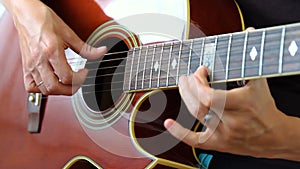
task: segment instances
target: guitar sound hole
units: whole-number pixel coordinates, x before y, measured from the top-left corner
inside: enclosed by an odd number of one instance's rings
[[[127,55],[128,47],[124,42],[117,38],[109,38],[96,45],[96,47],[105,46],[108,48],[107,54],[103,57],[97,60],[87,62],[86,67],[89,71],[87,78],[82,88],[83,92],[83,97],[86,103],[89,108],[95,111],[104,111],[110,108],[114,108],[114,104],[121,95],[123,91],[123,84],[125,68],[125,59]]]

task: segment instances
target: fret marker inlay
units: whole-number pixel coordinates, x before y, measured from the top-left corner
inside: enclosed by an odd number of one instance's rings
[[[216,50],[215,52],[216,45],[213,43],[207,43],[209,44],[205,44],[204,56],[203,61],[203,65],[207,67],[210,70],[212,70],[212,64],[213,58],[215,54]]]
[[[295,41],[292,41],[288,49],[290,53],[291,56],[295,56],[297,51],[298,51],[298,46]]]
[[[252,79],[253,78],[298,74],[300,70],[299,63],[297,58],[300,53],[300,40],[295,38],[299,32],[294,32],[300,29],[300,23],[290,25],[280,26],[255,30],[252,33],[244,32],[206,37],[197,39],[160,44],[148,45],[146,49],[142,47],[137,47],[129,50],[125,70],[123,88],[126,92],[145,90],[150,90],[158,88],[174,87],[178,85],[179,77],[183,75],[188,75],[196,70],[199,65],[205,65],[208,69],[210,73],[209,79],[212,84],[219,83]],[[223,65],[226,64],[225,70]]]
[[[175,58],[174,59],[172,63],[172,68],[175,69],[177,64],[177,62]]]
[[[251,60],[254,61],[255,61],[256,57],[257,57],[258,53],[255,47],[253,47],[250,53]]]
[[[155,65],[154,66],[155,72],[157,72],[159,67],[160,66],[158,62],[156,61]]]

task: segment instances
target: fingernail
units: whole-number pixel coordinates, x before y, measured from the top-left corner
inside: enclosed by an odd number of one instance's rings
[[[174,122],[170,119],[168,119],[164,121],[164,124],[165,128],[169,129],[173,126]]]
[[[210,75],[210,69],[209,71],[208,67],[204,66],[200,66],[197,71],[206,71],[206,74],[209,75]]]
[[[107,51],[107,47],[106,46],[102,46],[98,48],[97,49],[102,52],[103,50],[106,51]]]

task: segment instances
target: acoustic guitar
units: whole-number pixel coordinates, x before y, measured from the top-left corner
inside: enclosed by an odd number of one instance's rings
[[[84,66],[90,70],[85,83],[74,96],[43,96],[39,94],[27,94],[23,86],[21,57],[16,32],[9,16],[5,16],[0,22],[7,25],[5,30],[1,28],[0,52],[1,61],[0,92],[1,99],[0,116],[0,168],[103,168],[198,168],[202,165],[197,158],[201,151],[187,145],[172,137],[163,126],[164,119],[173,118],[192,130],[201,130],[200,123],[191,116],[180,98],[177,88],[179,76],[192,74],[200,65],[206,65],[211,71],[210,79],[212,83],[221,83],[239,80],[245,80],[253,78],[295,74],[299,72],[300,63],[294,62],[299,59],[298,45],[299,39],[294,36],[299,28],[298,24],[288,25],[247,32],[236,32],[243,30],[243,21],[237,4],[231,0],[219,0],[205,1],[193,0],[189,1],[190,10],[188,15],[190,20],[197,26],[189,28],[189,40],[176,40],[151,44],[142,44],[138,36],[105,14],[96,1],[86,0],[64,0],[54,1],[43,1],[56,12],[81,38],[91,45],[98,47],[104,45],[108,47],[109,51],[104,57],[97,60],[87,61],[75,56],[68,58],[71,65],[76,68]],[[198,37],[194,32],[197,27],[208,37]]]

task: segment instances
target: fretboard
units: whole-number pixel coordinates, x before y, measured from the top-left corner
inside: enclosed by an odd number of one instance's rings
[[[300,23],[295,24],[286,25],[250,31],[219,35],[188,40],[163,43],[133,48],[129,50],[125,70],[124,91],[139,90],[147,90],[159,88],[164,88],[175,87],[178,85],[179,77],[183,75],[188,75],[196,71],[199,66],[203,65],[207,66],[210,71],[210,79],[211,83],[226,82],[240,80],[245,80],[253,78],[278,76],[298,74],[300,71],[300,54],[299,50],[300,40]]]

